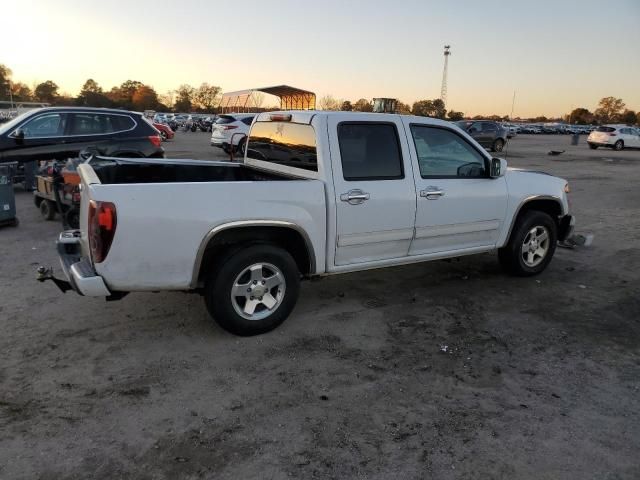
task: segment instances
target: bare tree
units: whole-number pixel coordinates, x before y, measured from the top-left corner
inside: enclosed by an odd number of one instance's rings
[[[338,100],[334,97],[329,94],[320,98],[318,103],[321,110],[332,110],[334,111],[339,110],[342,105],[342,102]]]
[[[195,91],[193,95],[193,101],[201,108],[208,111],[212,110],[218,101],[218,97],[221,91],[221,88],[217,86],[213,86],[206,83],[202,83]]]

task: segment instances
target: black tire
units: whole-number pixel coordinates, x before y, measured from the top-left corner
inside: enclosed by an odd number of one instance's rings
[[[620,151],[624,149],[624,142],[621,140],[617,140],[619,141],[616,141],[613,147],[615,151]]]
[[[167,141],[168,137],[166,132],[164,131],[160,131],[160,135],[162,139],[162,141]]]
[[[500,152],[503,150],[505,142],[501,139],[500,138],[495,140],[491,148],[491,151],[494,152]]]
[[[36,195],[34,195],[34,203],[37,208],[39,208],[43,200],[42,197],[40,197]]]
[[[241,139],[236,147],[235,152],[243,156],[244,156],[246,145],[246,137],[245,137]]]
[[[598,145],[593,144],[589,143],[589,148],[595,150],[598,148]]]
[[[56,213],[56,207],[53,202],[49,200],[43,199],[39,206],[40,212],[43,218],[48,221],[54,220]]]
[[[535,210],[529,210],[519,215],[507,244],[498,251],[499,260],[503,268],[510,274],[523,277],[535,275],[541,273],[548,265],[552,259],[556,248],[557,240],[557,227],[556,223],[551,216],[543,212]],[[525,263],[523,245],[534,228],[544,229],[547,233],[546,253],[541,258],[539,262],[532,265]]]
[[[78,207],[70,207],[65,213],[65,220],[68,226],[73,229],[79,229],[80,225],[79,224],[79,217],[80,213]]]
[[[204,299],[208,312],[222,328],[234,334],[242,336],[249,336],[261,334],[272,330],[279,326],[289,315],[296,304],[300,285],[300,275],[295,261],[286,250],[270,244],[252,244],[228,254],[227,258],[212,271],[206,282],[204,292]],[[265,264],[265,270],[269,270],[268,265],[275,266],[280,272],[284,279],[283,293],[281,298],[274,308],[273,312],[262,318],[256,319],[248,319],[239,314],[236,308],[244,308],[238,303],[242,300],[242,296],[236,297],[235,304],[231,294],[234,283],[248,268],[258,264]],[[267,292],[275,299],[280,291],[280,287],[276,287],[259,294],[265,296]],[[265,305],[258,304],[255,311],[257,315],[263,315],[269,311]],[[258,288],[261,286],[254,287],[248,283],[249,288]]]

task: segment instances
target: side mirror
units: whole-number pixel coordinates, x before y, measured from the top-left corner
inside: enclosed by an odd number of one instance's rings
[[[503,176],[506,174],[507,166],[507,162],[505,159],[495,158],[490,159],[490,165],[489,178],[498,178]]]
[[[24,140],[25,136],[24,130],[20,128],[17,128],[10,136],[14,138],[17,144],[22,144]]]

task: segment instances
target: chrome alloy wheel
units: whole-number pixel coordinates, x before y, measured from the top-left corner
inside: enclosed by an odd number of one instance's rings
[[[543,261],[549,250],[549,232],[544,226],[534,226],[527,234],[524,239],[521,250],[522,257],[525,264],[529,267],[535,267]]]
[[[286,287],[285,277],[275,265],[267,263],[256,263],[246,268],[236,277],[231,290],[231,298],[234,309],[240,316],[248,320],[262,320],[271,315],[280,305],[284,298]]]

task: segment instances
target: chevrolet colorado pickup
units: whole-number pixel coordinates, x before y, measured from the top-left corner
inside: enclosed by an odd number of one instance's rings
[[[474,254],[497,250],[500,263],[512,274],[526,276],[541,273],[552,259],[557,242],[569,236],[575,222],[569,211],[567,181],[547,174],[507,168],[505,159],[492,158],[470,135],[451,123],[425,117],[349,112],[290,111],[258,114],[251,125],[242,162],[203,162],[163,159],[124,159],[96,157],[79,167],[81,182],[80,229],[61,232],[57,245],[66,280],[56,280],[83,295],[117,299],[131,291],[194,290],[203,294],[208,311],[223,328],[238,335],[257,335],[277,327],[294,309],[301,279]]]

